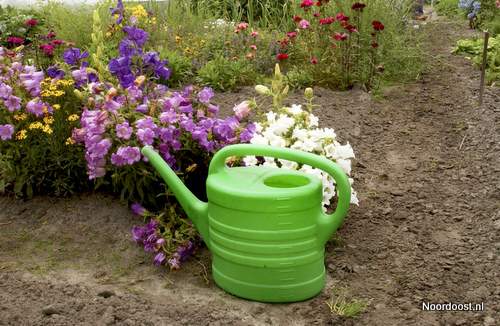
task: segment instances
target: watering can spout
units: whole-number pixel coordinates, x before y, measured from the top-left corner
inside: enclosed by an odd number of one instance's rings
[[[152,165],[156,169],[167,184],[169,188],[174,194],[181,205],[198,230],[207,246],[209,245],[208,218],[208,204],[200,200],[188,189],[177,175],[156,151],[151,147],[147,146],[142,149],[142,154],[147,157]]]

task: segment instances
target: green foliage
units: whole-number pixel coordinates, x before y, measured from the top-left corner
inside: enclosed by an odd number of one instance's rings
[[[249,85],[255,83],[258,77],[252,66],[245,60],[241,60],[231,61],[222,56],[219,56],[214,59],[206,63],[198,72],[197,81],[203,85],[209,85],[215,89],[225,91],[234,89],[238,86],[245,85]]]
[[[39,8],[40,15],[45,18],[47,26],[55,31],[61,39],[75,43],[79,47],[86,49],[88,49],[91,43],[93,7],[89,5],[79,4],[68,6],[54,0],[50,0]]]
[[[438,12],[441,15],[449,17],[463,16],[464,15],[463,11],[459,9],[458,4],[458,0],[438,0],[440,1],[435,4],[435,8]]]
[[[287,83],[291,88],[295,89],[299,89],[308,87],[313,86],[314,82],[314,78],[309,71],[304,71],[302,70],[298,67],[293,67],[288,71],[286,75]]]
[[[171,75],[168,81],[169,86],[179,87],[188,82],[192,79],[194,74],[193,69],[192,61],[187,57],[181,54],[174,50],[162,49],[159,52],[161,57],[168,60],[168,65],[171,70]]]
[[[355,299],[350,298],[345,288],[334,288],[332,291],[332,298],[328,301],[326,303],[330,310],[331,314],[336,314],[341,317],[348,318],[354,318],[358,316],[365,311],[368,305],[366,301]]]
[[[486,79],[489,84],[493,84],[500,81],[500,34],[495,37],[490,37],[488,44],[488,51],[486,71]],[[453,53],[470,55],[472,56],[472,60],[479,68],[482,64],[482,54],[484,46],[484,38],[478,38],[476,39],[466,39],[457,41],[457,45]]]
[[[0,32],[1,38],[0,45],[7,47],[13,46],[7,42],[7,37],[12,36],[21,37],[25,39],[25,44],[30,44],[35,40],[37,35],[43,30],[43,25],[44,23],[37,11],[26,9],[20,9],[8,6],[9,7],[0,7]],[[27,26],[25,22],[29,19],[36,19],[39,23],[35,26]]]

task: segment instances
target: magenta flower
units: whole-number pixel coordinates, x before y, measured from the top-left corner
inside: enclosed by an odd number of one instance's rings
[[[308,29],[310,27],[310,23],[307,20],[303,19],[299,22],[299,27],[302,29]]]
[[[4,141],[11,139],[14,132],[14,126],[10,124],[3,124],[5,125],[0,125],[0,139]]]

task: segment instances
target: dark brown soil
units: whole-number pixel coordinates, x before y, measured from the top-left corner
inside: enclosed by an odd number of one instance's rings
[[[483,107],[477,106],[479,74],[466,59],[450,55],[450,50],[456,39],[471,35],[464,27],[442,19],[427,25],[422,32],[427,33],[426,47],[429,69],[418,83],[386,88],[381,97],[375,98],[361,91],[337,92],[315,89],[322,124],[335,128],[341,139],[352,143],[358,158],[353,170],[361,202],[359,207],[353,207],[336,241],[327,247],[326,262],[328,273],[327,286],[321,295],[309,301],[291,304],[267,304],[245,301],[224,293],[214,284],[210,274],[209,251],[203,250],[178,273],[151,266],[151,258],[130,241],[130,226],[142,223],[115,199],[99,195],[88,195],[67,199],[37,198],[26,203],[0,196],[0,325],[334,325],[499,325],[500,281],[499,269],[500,232],[500,89],[487,88]],[[367,302],[367,309],[355,318],[343,318],[331,311],[325,302],[332,298],[332,289],[344,288],[349,297]],[[477,312],[426,312],[421,310],[423,300],[434,303],[484,303],[485,310]],[[251,88],[238,93],[220,95],[218,99],[228,107],[253,95]]]

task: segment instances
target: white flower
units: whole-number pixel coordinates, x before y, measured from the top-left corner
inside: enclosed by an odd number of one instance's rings
[[[274,147],[284,147],[286,146],[286,142],[284,138],[277,136],[276,136],[272,139],[270,139],[270,145]]]
[[[340,145],[336,146],[336,150],[334,156],[334,158],[342,159],[346,159],[355,158],[355,155],[351,146],[348,142],[346,145]]]
[[[309,119],[310,119],[309,122],[309,126],[312,127],[318,127],[319,123],[319,118],[315,116],[312,114],[310,114]]]
[[[290,114],[295,115],[297,115],[303,112],[301,105],[299,105],[293,104],[290,108],[287,108],[287,110]]]
[[[343,169],[346,174],[350,175],[351,171],[351,162],[352,161],[343,159],[340,159],[336,160],[336,163]]]
[[[245,164],[245,166],[253,166],[257,165],[258,161],[256,157],[254,156],[248,156],[244,158],[243,161]]]
[[[297,141],[290,146],[291,149],[302,150],[303,146],[303,142],[299,140]]]
[[[283,160],[279,160],[282,166],[282,168],[293,170],[297,170],[299,164],[293,161]]]
[[[255,123],[255,127],[256,133],[261,133],[263,129],[263,126],[259,123]]]
[[[323,129],[324,133],[324,138],[327,139],[335,140],[336,136],[334,129],[330,128],[325,128]]]
[[[265,137],[261,135],[256,134],[250,141],[251,144],[260,145],[269,145],[269,140]]]
[[[309,152],[313,152],[317,147],[317,143],[315,142],[311,139],[306,139],[303,143],[302,148],[304,151]]]
[[[266,157],[264,158],[265,160],[263,166],[270,167],[278,168],[278,167],[275,161],[275,158],[271,157]]]
[[[267,121],[270,123],[274,123],[276,119],[277,114],[271,111],[270,111],[266,113]]]
[[[308,137],[308,131],[305,129],[299,128],[297,128],[293,130],[292,137],[297,139],[301,141],[303,141],[307,139]]]

